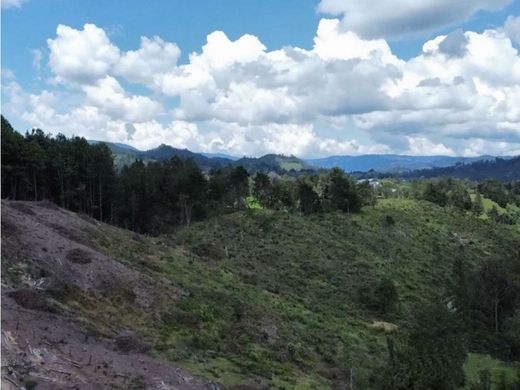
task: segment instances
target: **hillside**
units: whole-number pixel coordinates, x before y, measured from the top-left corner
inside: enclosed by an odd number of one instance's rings
[[[367,207],[359,214],[327,213],[307,216],[263,210],[236,212],[193,224],[169,235],[152,238],[115,228],[41,202],[2,201],[2,264],[4,336],[15,341],[35,328],[27,343],[2,344],[3,356],[30,367],[16,374],[55,389],[52,384],[74,385],[75,378],[123,387],[132,380],[150,386],[158,378],[176,388],[202,388],[204,382],[177,368],[166,370],[164,359],[229,388],[255,389],[270,388],[320,389],[345,386],[349,371],[357,388],[374,389],[373,380],[386,361],[386,332],[397,335],[407,328],[416,306],[447,294],[446,287],[452,280],[453,259],[462,257],[472,267],[489,260],[517,261],[520,236],[518,226],[501,225],[425,202],[392,199],[379,202],[375,208]],[[399,296],[396,309],[382,316],[370,309],[363,294],[385,277],[394,281]],[[38,365],[39,357],[28,352],[58,355],[60,362],[51,367]],[[20,348],[29,354],[19,358]],[[67,377],[59,371],[74,373]]]
[[[2,389],[49,389],[160,389],[206,390],[208,383],[165,361],[152,356],[149,345],[132,331],[139,322],[130,323],[124,312],[126,306],[158,309],[165,300],[178,298],[181,290],[151,278],[137,269],[107,256],[96,248],[92,236],[105,232],[110,236],[125,237],[130,244],[133,238],[129,233],[103,225],[91,219],[60,209],[49,202],[12,202],[2,200]]]
[[[126,144],[105,142],[114,154],[115,163],[119,167],[130,164],[138,158],[146,161],[166,161],[175,156],[182,158],[191,158],[204,170],[229,166],[244,166],[251,174],[259,171],[280,173],[292,171],[299,172],[303,170],[327,169],[338,167],[348,172],[362,172],[375,171],[379,173],[396,174],[439,168],[446,168],[451,169],[457,165],[483,161],[494,161],[495,157],[490,156],[468,157],[433,156],[415,156],[384,154],[378,154],[354,156],[332,156],[316,159],[301,159],[297,157],[274,154],[269,154],[259,157],[245,157],[239,158],[220,153],[196,153],[186,149],[180,149],[164,144],[146,151],[141,151]],[[88,141],[92,143],[98,143],[102,141]]]
[[[150,150],[142,151],[125,144],[117,143],[103,142],[109,147],[113,154],[116,166],[121,167],[125,165],[129,165],[137,159],[141,159],[145,162],[160,161],[167,161],[174,157],[178,157],[184,159],[192,159],[201,169],[205,170],[214,169],[233,164],[233,160],[220,156],[207,156],[203,154],[191,152],[187,149],[180,149],[164,144]],[[100,143],[102,141],[88,141],[92,144]]]
[[[270,154],[259,157],[246,157],[238,158],[229,156],[225,154],[197,153],[191,151],[187,149],[180,149],[167,145],[163,144],[155,148],[145,151],[141,151],[125,144],[105,142],[113,153],[116,166],[121,167],[124,165],[129,165],[137,159],[141,159],[146,162],[157,161],[167,161],[174,157],[178,157],[184,159],[191,159],[203,170],[217,169],[228,166],[242,166],[247,169],[249,173],[254,173],[258,171],[281,173],[291,171],[301,171],[304,169],[313,169],[310,165],[295,156],[289,156]],[[94,144],[101,141],[88,141]]]
[[[287,156],[276,154],[269,154],[258,158],[250,157],[244,157],[236,161],[234,165],[237,166],[242,166],[251,173],[254,173],[258,171],[266,172],[273,171],[280,173],[286,171],[301,171],[305,169],[311,169],[311,167],[302,160],[294,156]]]
[[[366,172],[372,170],[382,173],[395,173],[406,172],[414,170],[453,166],[462,163],[469,163],[477,161],[485,161],[495,159],[491,156],[467,157],[435,156],[415,156],[388,154],[368,154],[357,156],[333,156],[316,159],[307,159],[306,162],[313,166],[328,169],[334,167],[338,167],[348,172]]]
[[[520,180],[520,156],[506,159],[497,158],[492,160],[479,161],[468,164],[458,164],[454,166],[413,171],[403,175],[406,178],[426,178],[439,177],[443,176],[457,178],[479,181],[490,178],[505,182]]]

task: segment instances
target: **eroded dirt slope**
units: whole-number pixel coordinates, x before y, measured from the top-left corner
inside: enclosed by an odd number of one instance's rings
[[[97,251],[89,238],[93,232],[103,229],[116,229],[59,208],[48,202],[16,202],[2,200],[2,389],[180,389],[218,389],[217,385],[191,375],[179,368],[151,356],[146,342],[129,329],[119,327],[117,319],[105,326],[106,332],[95,332],[70,308],[60,304],[60,296],[75,290],[85,294],[111,295],[114,291],[132,295],[135,306],[150,307],[162,299],[173,299],[182,292],[172,286],[160,286],[148,276]]]

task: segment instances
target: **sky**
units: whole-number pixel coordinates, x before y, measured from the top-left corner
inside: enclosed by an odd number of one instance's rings
[[[520,155],[520,0],[224,0],[127,0],[2,0],[1,49],[1,112],[20,132],[39,127],[47,132],[129,144],[143,150],[164,144],[200,152],[220,152],[239,156],[278,153],[309,157],[387,153],[418,155]]]

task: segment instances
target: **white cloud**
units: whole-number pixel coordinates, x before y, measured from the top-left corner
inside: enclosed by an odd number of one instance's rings
[[[92,24],[85,24],[82,30],[77,30],[68,26],[62,25],[58,26],[56,32],[57,36],[53,39],[48,39],[47,42],[50,52],[49,57],[49,65],[55,76],[56,81],[68,83],[79,83],[77,84],[89,83],[106,76],[113,66],[119,59],[120,54],[118,48],[112,44],[104,30]]]
[[[33,59],[32,64],[34,69],[38,71],[41,67],[41,63],[43,58],[43,54],[41,50],[39,49],[33,49],[31,52]]]
[[[512,1],[510,0],[396,0],[391,1],[385,0],[321,0],[318,9],[324,13],[334,15],[343,15],[343,23],[346,29],[353,31],[364,37],[371,38],[377,37],[390,38],[401,37],[407,35],[434,31],[466,20],[480,10],[499,10]]]
[[[319,56],[325,60],[340,60],[380,58],[382,62],[394,63],[398,62],[391,50],[386,41],[382,39],[367,40],[361,39],[355,32],[342,30],[339,20],[335,19],[322,19],[319,24],[316,36],[314,40],[314,50]]]
[[[155,75],[166,73],[176,66],[177,61],[180,55],[180,50],[174,43],[166,42],[158,37],[149,38],[145,37],[141,37],[141,44],[139,49],[135,51],[129,51],[123,54],[120,59],[115,68],[115,73],[133,82],[145,84],[153,84]]]
[[[1,3],[1,7],[6,9],[13,8],[20,8],[22,5],[26,0],[2,0]]]
[[[201,136],[199,132],[196,124],[182,121],[173,121],[166,126],[154,120],[146,122],[138,123],[134,124],[135,132],[128,138],[128,142],[134,146],[144,150],[152,148],[164,143],[179,148],[187,148],[193,150],[203,150],[207,148],[208,137]]]
[[[504,25],[504,29],[508,37],[514,42],[518,44],[520,44],[520,16],[514,16],[510,15],[506,20],[506,21]]]
[[[51,130],[69,130],[88,137],[123,142],[146,148],[165,143],[200,151],[225,151],[238,155],[274,152],[307,156],[393,152],[416,154],[461,154],[490,153],[507,154],[519,149],[520,139],[520,58],[506,27],[487,30],[480,33],[459,30],[428,40],[419,55],[408,60],[398,59],[384,39],[362,39],[357,32],[345,30],[338,19],[322,19],[319,24],[312,50],[290,47],[269,51],[257,37],[245,35],[233,41],[220,31],[209,34],[205,45],[197,52],[191,53],[186,64],[178,64],[180,51],[176,44],[154,37],[142,37],[138,49],[122,52],[109,39],[103,30],[93,25],[85,25],[82,31],[59,25],[56,38],[48,40],[50,49],[49,64],[56,80],[72,88],[44,91],[38,94],[25,93],[14,81],[6,85],[9,109],[29,124]],[[132,94],[124,89],[125,81],[140,84],[151,91],[150,96]],[[480,0],[481,9],[489,3]]]
[[[412,155],[455,155],[455,152],[441,143],[436,144],[427,138],[423,137],[412,137],[408,136],[407,139],[409,143],[409,153]]]
[[[107,115],[111,118],[132,122],[141,122],[153,119],[161,112],[161,105],[148,97],[135,95],[129,96],[123,89],[115,78],[108,76],[97,81],[92,85],[84,85],[83,90],[86,96],[86,104],[96,107],[103,113]]]

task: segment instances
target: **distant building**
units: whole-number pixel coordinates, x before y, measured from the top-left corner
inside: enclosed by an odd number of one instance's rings
[[[381,186],[380,182],[376,179],[372,178],[368,179],[363,179],[357,180],[358,185],[359,184],[368,183],[374,190],[380,187]]]

